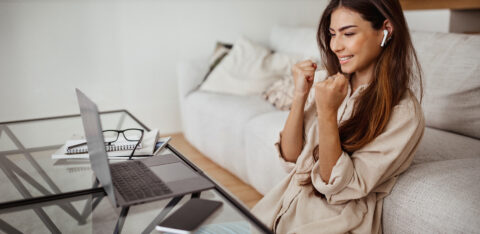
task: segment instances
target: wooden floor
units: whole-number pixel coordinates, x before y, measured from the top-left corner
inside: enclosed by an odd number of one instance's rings
[[[263,196],[252,187],[245,183],[228,171],[224,169],[205,156],[200,152],[185,139],[182,133],[170,134],[172,138],[170,142],[171,145],[201,169],[210,177],[220,184],[231,193],[244,203],[247,207],[252,208]]]

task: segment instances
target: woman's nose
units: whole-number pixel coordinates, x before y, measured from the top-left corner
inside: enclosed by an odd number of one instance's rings
[[[338,52],[344,49],[343,43],[339,39],[335,38],[331,38],[330,45],[331,48],[333,52]]]

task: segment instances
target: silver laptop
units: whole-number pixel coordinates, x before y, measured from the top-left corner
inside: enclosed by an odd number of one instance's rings
[[[155,156],[140,160],[127,160],[110,164],[109,163],[106,151],[99,114],[96,104],[92,101],[78,89],[76,89],[77,96],[87,142],[91,166],[96,176],[103,187],[114,206],[127,206],[172,197],[189,193],[197,192],[215,187],[212,182],[199,174],[190,167],[181,159],[177,156],[173,154]]]

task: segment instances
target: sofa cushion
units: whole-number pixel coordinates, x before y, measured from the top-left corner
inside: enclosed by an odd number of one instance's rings
[[[412,32],[412,37],[414,45],[424,73],[425,94],[423,102],[423,108],[427,126],[454,132],[480,139],[480,80],[479,76],[480,72],[480,35],[471,35],[447,33],[417,32]]]
[[[183,115],[184,133],[187,140],[205,155],[243,180],[247,181],[244,134],[246,123],[251,119],[263,113],[274,111],[276,109],[259,96],[243,96],[227,95],[198,91],[188,95],[184,102]]]
[[[468,159],[449,160],[418,164],[411,166],[404,174],[400,176],[390,195],[385,198],[383,206],[383,229],[384,233],[476,233],[480,228],[480,222],[477,221],[480,216],[480,200],[477,198],[480,193],[480,184],[477,179],[480,178],[480,158],[470,158]]]
[[[289,113],[288,111],[276,111],[274,112],[270,112],[259,115],[249,121],[245,126],[245,147],[248,182],[259,192],[262,194],[266,193],[282,180],[287,174],[281,165],[274,145],[279,138],[279,133],[283,128]]]
[[[425,130],[424,135],[417,149],[413,163],[414,164],[436,161],[480,157],[480,140],[440,130],[427,127]]]

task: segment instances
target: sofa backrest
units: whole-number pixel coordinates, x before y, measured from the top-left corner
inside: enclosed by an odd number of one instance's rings
[[[423,70],[424,96],[422,103],[427,126],[449,131],[475,138],[480,139],[480,35],[473,35],[446,33],[422,32],[412,31],[411,35],[416,52]],[[319,51],[316,40],[316,28],[276,26],[272,30],[270,36],[270,45],[274,51],[300,55],[306,57],[319,58]]]
[[[480,35],[474,35],[447,33],[421,32],[411,32],[412,38],[424,75],[424,99],[422,104],[426,120],[428,126],[453,132],[480,139]]]

